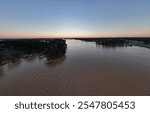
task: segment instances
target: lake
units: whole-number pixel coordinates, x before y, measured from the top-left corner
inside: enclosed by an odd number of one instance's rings
[[[105,47],[100,45],[98,45],[94,42],[89,42],[78,40],[70,39],[66,39],[67,47],[64,55],[55,60],[51,63],[47,64],[45,57],[41,57],[36,53],[26,58],[20,58],[13,63],[8,63],[4,65],[0,66],[0,95],[20,95],[24,96],[29,95],[27,96],[44,95],[51,95],[58,96],[56,95],[65,96],[99,96],[103,95],[104,96],[117,96],[121,95],[125,96],[134,95],[150,95],[150,49],[142,47],[134,46]]]

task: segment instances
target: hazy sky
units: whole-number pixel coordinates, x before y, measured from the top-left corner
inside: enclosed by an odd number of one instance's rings
[[[120,36],[150,36],[150,0],[0,0],[0,37],[4,38],[5,37],[108,37],[113,36],[111,37]]]

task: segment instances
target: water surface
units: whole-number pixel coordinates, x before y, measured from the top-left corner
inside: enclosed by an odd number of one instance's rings
[[[71,40],[67,39],[67,50],[64,56],[56,60],[52,64],[47,64],[45,58],[40,58],[38,54],[35,54],[30,57],[26,58],[22,58],[18,59],[15,63],[11,63],[0,66],[0,95],[88,95],[115,95],[113,96],[122,95],[150,95],[150,49],[135,46],[119,47],[108,47],[98,46],[93,42],[86,42],[78,40]]]

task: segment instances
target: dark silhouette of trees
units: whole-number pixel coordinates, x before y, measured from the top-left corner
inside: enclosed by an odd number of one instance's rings
[[[138,38],[140,37],[136,38],[131,38],[132,37],[128,38],[79,38],[77,39],[76,37],[76,40],[80,40],[90,42],[95,42],[97,46],[108,47],[108,48],[111,47],[119,47],[130,46],[134,46],[132,45],[136,46],[140,46],[150,48],[150,38]]]
[[[25,58],[31,56],[36,53],[43,57],[44,57],[49,61],[54,60],[61,57],[65,55],[67,46],[66,43],[66,41],[62,39],[11,39],[9,40],[4,40],[0,41],[0,65],[2,65],[10,62],[14,62],[19,58]]]

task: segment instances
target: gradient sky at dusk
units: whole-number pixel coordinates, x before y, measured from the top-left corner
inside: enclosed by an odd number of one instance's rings
[[[129,36],[150,36],[150,0],[0,0],[0,38],[11,37],[108,37]]]

